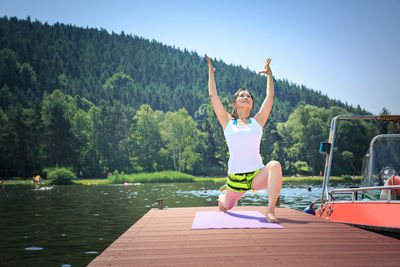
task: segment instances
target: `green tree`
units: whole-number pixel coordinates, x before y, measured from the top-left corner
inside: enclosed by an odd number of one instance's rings
[[[127,105],[131,105],[135,108],[138,108],[138,104],[136,101],[132,101],[138,96],[136,86],[133,79],[128,75],[121,72],[113,74],[112,78],[108,79],[103,86],[105,93],[106,98],[112,102],[112,100],[119,100],[122,104]]]
[[[158,121],[155,113],[149,105],[142,105],[133,118],[134,121],[131,125],[126,142],[129,148],[130,159],[134,169],[137,171],[153,172],[159,170],[159,165],[163,166],[160,160],[160,153],[162,146],[162,141]]]
[[[40,173],[41,169],[41,165],[43,160],[43,149],[44,139],[42,134],[43,130],[42,114],[42,110],[41,101],[36,100],[32,108],[26,109],[24,111],[25,122],[26,128],[26,144],[27,146],[26,151],[26,155],[28,162],[29,169],[28,169],[25,177],[29,177],[34,175]]]
[[[22,105],[18,104],[10,108],[9,115],[9,124],[10,128],[9,128],[12,138],[12,144],[11,153],[13,160],[14,158],[13,166],[18,176],[26,176],[28,167],[27,164],[28,164],[26,156],[26,151],[27,147],[26,142],[27,138],[26,137],[27,130],[24,121],[24,115]]]
[[[320,143],[325,139],[328,133],[328,129],[325,122],[323,122],[321,118],[316,117],[315,114],[308,121],[306,125],[303,130],[302,137],[303,140],[301,148],[301,153],[303,153],[305,158],[311,167],[312,171],[312,175],[317,175],[323,168],[324,160],[318,152]]]
[[[133,117],[132,110],[124,106],[118,101],[113,101],[112,105],[107,104],[105,101],[100,104],[100,111],[98,119],[101,122],[96,125],[95,131],[101,131],[97,133],[98,135],[99,152],[101,161],[101,166],[103,166],[105,172],[113,172],[116,170],[128,172],[130,164],[129,159],[129,154],[124,142],[127,136],[131,122],[131,118]]]
[[[0,51],[0,87],[2,87],[6,85],[12,88],[18,84],[19,76],[18,78],[19,70],[18,72],[19,62],[18,64],[16,53],[10,49],[6,48],[1,50]]]
[[[20,88],[24,90],[32,89],[36,94],[37,88],[37,81],[36,74],[33,69],[31,65],[28,63],[24,63],[20,66],[19,71],[20,79]]]
[[[87,156],[86,162],[90,162],[87,167],[86,174],[90,177],[104,177],[108,171],[107,162],[107,155],[102,154],[102,148],[106,145],[106,141],[103,137],[103,122],[101,119],[101,109],[96,106],[92,106],[88,112],[90,123],[89,123],[91,131],[89,133],[89,150]]]
[[[378,128],[369,122],[360,120],[339,120],[337,126],[335,146],[338,150],[334,150],[333,163],[336,168],[333,168],[332,173],[333,175],[352,174],[359,174],[361,170],[363,157],[367,153],[370,142],[374,136],[378,134]],[[353,153],[351,155],[347,153],[347,152]],[[349,164],[351,161],[352,165]]]
[[[229,156],[228,147],[224,135],[223,130],[216,116],[211,104],[208,104],[202,107],[203,110],[198,110],[198,116],[201,130],[204,134],[204,141],[207,145],[202,147],[205,148],[202,158],[208,162],[206,168],[206,174],[209,175],[214,174],[223,175],[227,173],[227,164]],[[227,110],[229,110],[229,102],[227,98],[222,98],[221,100]]]
[[[161,124],[161,133],[169,155],[170,160],[173,162],[174,170],[179,171],[186,171],[191,172],[196,163],[200,158],[200,155],[197,151],[199,144],[199,138],[200,134],[193,119],[184,108],[183,108],[176,112],[167,112],[165,116],[164,120]]]
[[[89,156],[90,154],[90,150],[93,149],[90,138],[93,131],[90,121],[91,121],[89,114],[81,109],[78,109],[74,115],[71,121],[71,132],[74,137],[74,144],[73,148],[76,156],[73,160],[73,165],[77,174],[81,172],[86,173],[88,172],[88,168],[92,163]]]
[[[42,117],[44,125],[44,137],[46,138],[45,153],[47,156],[46,161],[49,166],[54,167],[54,166],[71,165],[76,155],[73,147],[75,139],[71,131],[71,121],[73,117],[73,113],[76,108],[73,102],[68,102],[72,100],[58,90],[55,90],[52,94],[44,96],[43,101]]]
[[[0,106],[3,110],[7,110],[8,109],[10,105],[14,104],[14,106],[17,102],[16,98],[14,96],[7,85],[6,84],[1,88],[0,93]]]
[[[319,143],[325,139],[328,133],[327,120],[327,112],[324,108],[320,108],[309,105],[304,106],[299,106],[289,117],[288,121],[284,123],[279,123],[277,127],[281,140],[280,144],[283,148],[283,153],[285,153],[287,161],[285,162],[284,169],[289,172],[292,172],[298,168],[293,164],[298,161],[305,161],[312,169],[313,174],[317,173],[322,169],[323,159],[319,153],[318,154]]]
[[[0,176],[3,177],[7,177],[11,175],[11,168],[10,168],[12,161],[12,155],[10,150],[11,148],[10,139],[10,132],[8,128],[9,122],[7,114],[0,108],[0,151],[2,151],[2,153],[0,153]]]

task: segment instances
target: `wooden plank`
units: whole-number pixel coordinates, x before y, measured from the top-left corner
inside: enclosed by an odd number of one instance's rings
[[[89,264],[89,266],[224,266],[309,266],[399,266],[400,258],[398,251],[400,240],[395,239],[343,224],[333,222],[287,208],[277,208],[277,215],[285,229],[216,229],[192,230],[191,227],[196,211],[214,211],[217,207],[196,207],[194,208],[172,208],[163,210],[152,209],[138,221]],[[232,210],[257,210],[265,215],[266,207],[247,207],[236,207]]]

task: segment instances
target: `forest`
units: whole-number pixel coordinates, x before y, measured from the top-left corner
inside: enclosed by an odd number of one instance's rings
[[[208,69],[205,56],[192,51],[183,50],[129,34],[109,32],[103,29],[85,28],[57,23],[53,25],[32,20],[3,17],[0,21],[0,153],[0,178],[27,177],[43,173],[44,168],[67,167],[77,173],[82,172],[85,177],[105,177],[108,173],[116,171],[128,173],[150,172],[173,170],[204,176],[225,175],[227,169],[228,151],[221,128],[212,109],[208,95]],[[275,97],[272,112],[265,127],[261,147],[261,154],[265,163],[272,159],[280,161],[285,175],[301,174],[317,175],[322,171],[325,158],[318,153],[319,143],[327,140],[330,122],[333,117],[340,114],[371,114],[359,106],[355,107],[330,98],[318,91],[280,79],[275,79]],[[388,125],[375,125],[368,122],[344,122],[339,125],[333,175],[360,174],[361,162],[371,137]],[[257,111],[266,94],[266,78],[240,66],[230,65],[212,58],[216,73],[217,90],[227,110],[231,110],[232,95],[240,87],[250,89],[255,98],[253,112]]]

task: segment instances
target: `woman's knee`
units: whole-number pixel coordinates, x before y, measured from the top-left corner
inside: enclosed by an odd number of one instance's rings
[[[237,201],[236,199],[231,199],[229,198],[227,199],[225,194],[225,198],[223,202],[222,201],[222,206],[227,210],[228,210],[232,209],[235,205]]]
[[[232,209],[235,205],[236,203],[229,202],[225,202],[224,201],[223,206],[226,210],[228,210]]]
[[[280,162],[276,161],[277,160],[273,160],[271,161],[267,164],[267,168],[273,169],[277,169],[281,170],[281,166]]]
[[[223,203],[223,207],[228,210],[234,207],[238,201],[244,194],[246,192],[241,192],[233,191],[228,188],[227,187],[225,194]]]

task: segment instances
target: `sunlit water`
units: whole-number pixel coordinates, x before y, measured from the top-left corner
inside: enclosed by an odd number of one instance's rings
[[[0,191],[0,266],[85,266],[105,249],[126,230],[152,208],[158,208],[157,199],[163,199],[164,207],[216,206],[219,190],[222,184],[218,183],[179,183],[175,184],[147,184],[127,186],[117,185],[77,186],[57,186],[49,191],[36,191],[26,187],[18,186],[9,186]],[[280,205],[303,211],[312,201],[321,196],[321,183],[310,184],[306,183],[293,182],[284,184],[280,196]],[[261,191],[255,193],[247,192],[240,201],[238,205],[246,206],[250,205],[261,206],[267,205],[267,191]],[[341,187],[353,185],[348,183],[334,186]],[[310,193],[306,191],[307,186],[313,187]]]

